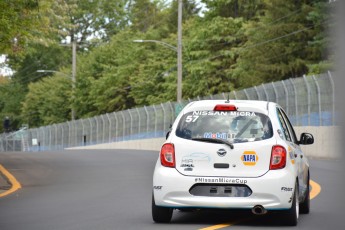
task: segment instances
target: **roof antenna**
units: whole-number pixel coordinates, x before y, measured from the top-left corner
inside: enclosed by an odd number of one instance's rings
[[[230,91],[228,94],[227,101],[226,99],[225,103],[230,103]]]

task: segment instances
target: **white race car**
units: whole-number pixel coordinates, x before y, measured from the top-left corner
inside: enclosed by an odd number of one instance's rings
[[[287,225],[296,225],[300,213],[309,213],[310,206],[309,187],[310,172],[307,158],[299,146],[311,144],[315,141],[312,135],[308,133],[302,133],[298,141],[293,128],[286,114],[278,104],[272,102],[231,100],[206,100],[189,103],[178,116],[167,136],[167,140],[163,145],[154,171],[153,180],[152,215],[155,222],[170,222],[174,209],[184,210],[189,209],[217,208],[222,209],[251,209],[254,214],[261,215],[271,211],[280,211],[283,215]]]

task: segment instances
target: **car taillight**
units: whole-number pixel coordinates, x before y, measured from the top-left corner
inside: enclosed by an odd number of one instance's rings
[[[170,143],[167,143],[162,146],[160,154],[161,164],[166,167],[175,167],[175,156],[174,145]]]
[[[282,169],[283,168],[286,166],[286,159],[287,155],[286,150],[283,146],[276,145],[272,147],[271,157],[270,166],[270,170]]]
[[[235,105],[227,105],[223,104],[219,104],[214,107],[214,111],[237,111],[237,109]]]

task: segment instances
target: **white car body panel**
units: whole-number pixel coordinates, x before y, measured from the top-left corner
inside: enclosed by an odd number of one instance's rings
[[[277,143],[273,137],[266,142],[259,142],[249,147],[247,143],[240,143],[236,144],[236,148],[232,149],[228,146],[223,144],[212,144],[204,142],[199,142],[176,137],[171,141],[175,144],[176,168],[181,174],[188,176],[215,176],[238,177],[258,177],[264,175],[269,169],[269,164],[272,146]],[[229,169],[224,169],[214,168],[214,164],[218,163],[220,164],[224,163],[229,164]],[[216,152],[221,149],[224,150],[228,153],[224,157],[220,157]],[[247,156],[248,159],[242,159],[243,156]],[[199,156],[195,157],[195,153],[199,153]],[[266,144],[269,142],[270,146]]]
[[[154,194],[156,205],[165,207],[178,208],[246,208],[250,209],[257,205],[262,205],[268,210],[274,210],[287,209],[291,207],[291,203],[292,191],[281,190],[284,188],[291,189],[294,187],[295,179],[290,176],[291,172],[285,171],[284,173],[278,174],[271,171],[264,175],[258,180],[258,178],[215,177],[206,177],[184,176],[182,175],[175,169],[157,166],[154,178],[154,183],[157,185],[154,190]],[[189,190],[195,183],[207,181],[214,181],[210,183],[219,184],[230,182],[233,184],[247,185],[252,189],[253,193],[250,197],[212,197],[194,196],[189,193]],[[219,182],[221,178],[223,181]]]

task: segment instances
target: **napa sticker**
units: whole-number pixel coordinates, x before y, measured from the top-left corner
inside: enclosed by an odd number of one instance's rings
[[[241,157],[241,159],[244,165],[247,166],[255,166],[259,159],[258,156],[255,151],[245,151]]]

